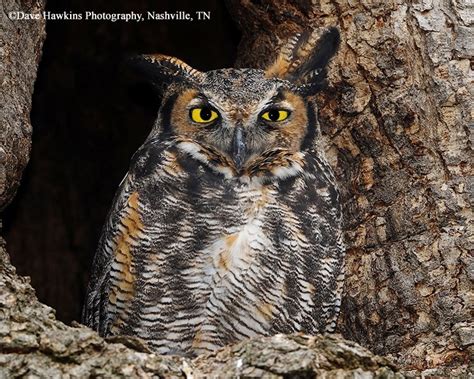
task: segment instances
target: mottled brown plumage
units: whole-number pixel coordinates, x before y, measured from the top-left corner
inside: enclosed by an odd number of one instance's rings
[[[338,33],[334,29],[322,33],[309,33],[290,42],[273,66],[267,71],[252,69],[225,69],[201,73],[173,57],[146,56],[141,65],[151,73],[154,83],[164,86],[163,101],[155,126],[146,141],[133,157],[128,173],[120,185],[102,235],[94,262],[83,321],[103,335],[127,334],[142,338],[159,353],[198,354],[250,336],[297,332],[315,333],[333,330],[339,307],[343,273],[343,249],[339,196],[333,174],[317,144],[319,136],[316,107],[310,96],[321,88],[327,63],[337,49]]]

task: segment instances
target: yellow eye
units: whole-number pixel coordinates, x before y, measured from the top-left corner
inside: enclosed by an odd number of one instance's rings
[[[193,121],[197,123],[209,123],[217,119],[219,115],[215,111],[208,107],[204,107],[200,108],[194,108],[190,110],[190,116],[192,120]]]
[[[261,117],[265,120],[274,122],[278,122],[283,121],[288,118],[289,114],[289,112],[285,110],[278,110],[274,109],[263,113]]]

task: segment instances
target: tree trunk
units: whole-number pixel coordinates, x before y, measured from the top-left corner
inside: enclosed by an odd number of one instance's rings
[[[343,336],[397,361],[406,372],[439,375],[467,374],[474,336],[469,310],[472,299],[472,259],[468,254],[472,247],[472,211],[469,205],[472,183],[468,181],[471,161],[468,129],[470,64],[473,46],[471,28],[473,11],[466,2],[415,1],[411,2],[286,0],[228,0],[228,7],[243,32],[237,66],[263,67],[274,58],[276,48],[304,27],[339,26],[343,40],[339,54],[331,65],[329,89],[319,96],[320,120],[328,156],[339,179],[343,194],[348,246],[345,293],[339,327]],[[53,310],[38,302],[27,280],[14,274],[1,239],[0,254],[0,352],[0,377],[35,375],[43,377],[69,376],[194,377],[212,376],[320,377],[394,377],[399,375],[391,364],[351,342],[335,337],[280,336],[247,341],[194,360],[155,356],[133,339],[116,339],[109,344],[87,328],[67,326],[55,320]],[[45,7],[42,1],[23,1],[21,5],[9,0],[3,6],[0,76],[1,89],[0,208],[5,206],[14,195],[29,155],[31,127],[28,118],[31,106],[31,98],[44,32],[43,21],[15,24],[4,17],[11,9],[23,9],[35,14]]]
[[[472,210],[469,205],[473,191],[470,167],[472,162],[470,133],[468,126],[473,96],[470,63],[474,47],[473,29],[474,7],[469,1],[351,1],[343,0],[313,1],[313,9],[306,1],[256,1],[230,0],[230,7],[244,34],[237,65],[262,67],[274,57],[274,48],[300,29],[316,26],[339,26],[342,36],[341,50],[332,65],[330,89],[320,96],[320,121],[327,138],[327,151],[342,188],[346,222],[348,251],[346,269],[345,293],[339,327],[344,336],[360,343],[378,353],[394,357],[405,369],[450,374],[466,371],[473,352],[474,332],[471,315],[473,262],[469,253],[473,247]]]
[[[8,19],[8,13],[14,10],[25,11],[35,13],[42,11],[45,5],[44,0],[24,0],[19,7],[16,0],[2,0],[0,7],[1,14],[0,31],[0,210],[4,209],[14,196],[19,185],[23,171],[28,161],[30,152],[32,128],[30,122],[30,117],[32,94],[45,33],[45,23],[43,19],[36,22],[16,22]]]

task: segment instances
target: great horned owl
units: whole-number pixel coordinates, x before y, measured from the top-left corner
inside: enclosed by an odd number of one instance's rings
[[[154,128],[145,142],[132,158],[129,171],[120,185],[102,234],[94,261],[83,318],[83,322],[104,336],[122,334],[140,337],[160,354],[200,354],[232,342],[257,335],[300,332],[312,334],[334,329],[341,296],[344,251],[342,237],[340,200],[333,173],[317,143],[320,136],[315,103],[310,97],[322,88],[328,62],[337,50],[340,35],[336,29],[302,34],[285,46],[274,64],[267,69],[223,69],[201,73],[175,58],[157,55],[143,57],[143,66],[163,88],[163,99]]]

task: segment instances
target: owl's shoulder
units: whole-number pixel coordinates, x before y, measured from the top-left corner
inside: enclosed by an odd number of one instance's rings
[[[157,137],[148,140],[135,152],[130,161],[129,173],[133,173],[135,179],[144,179],[152,174],[165,163],[167,157],[173,149],[169,142],[162,141]]]

